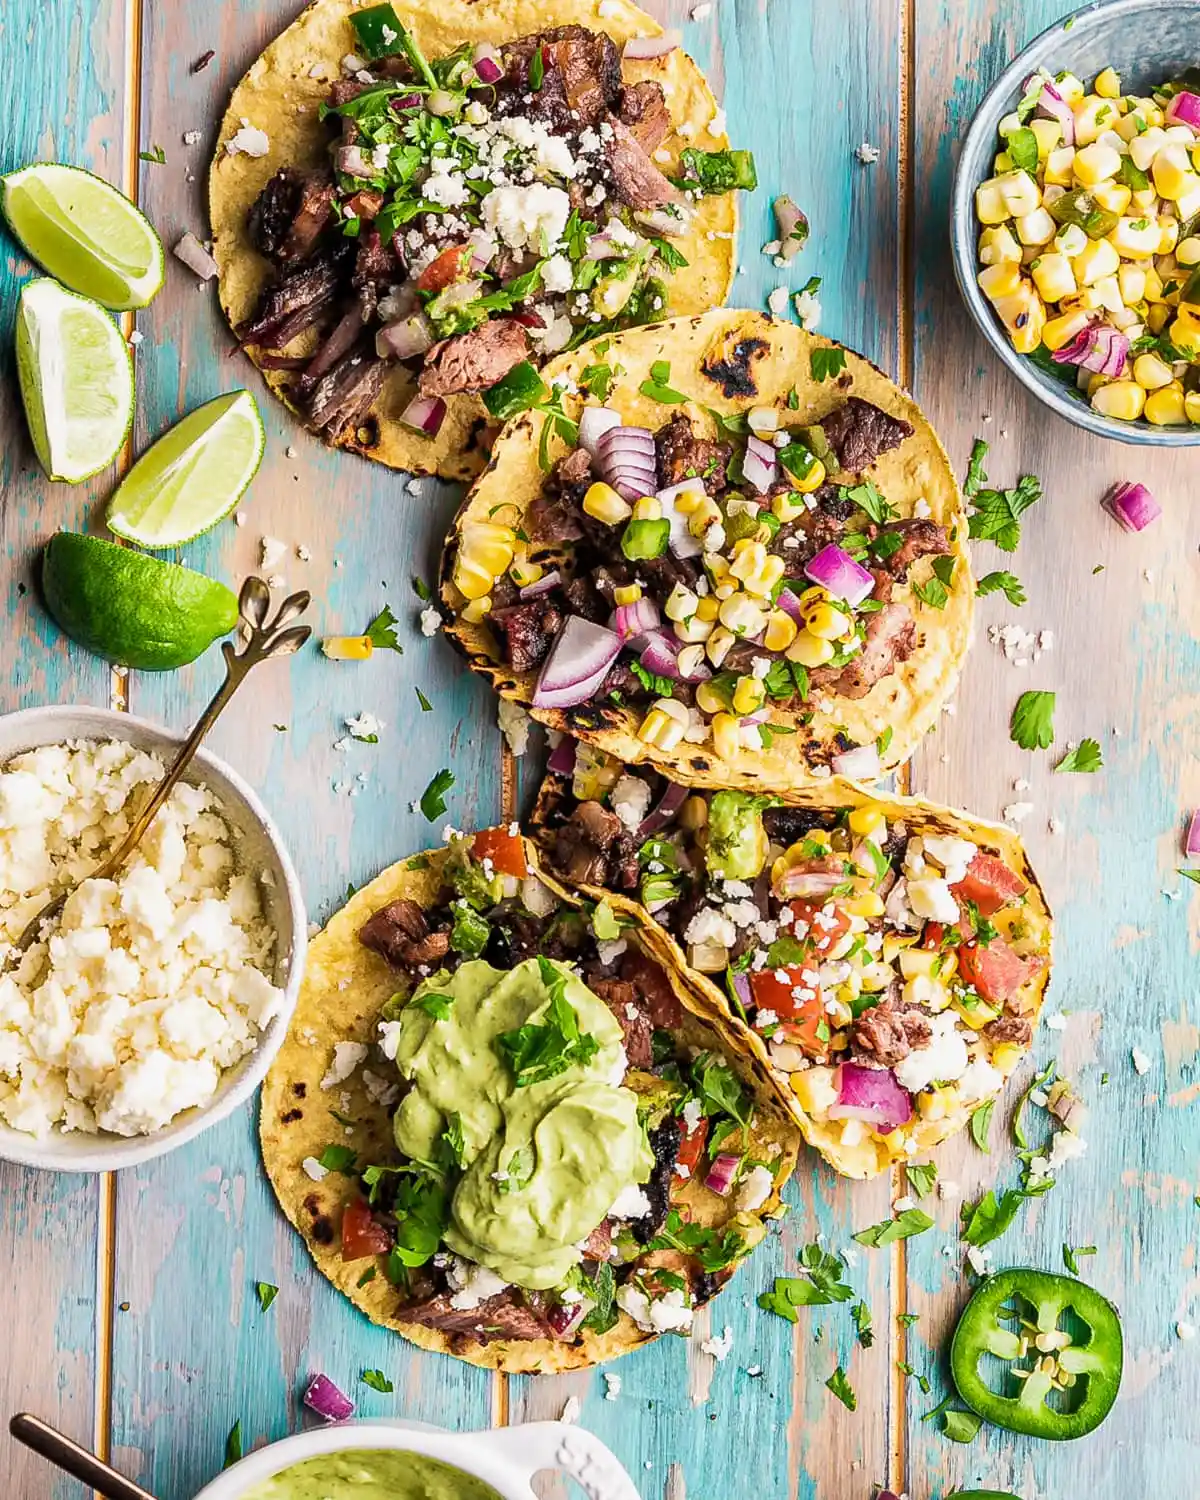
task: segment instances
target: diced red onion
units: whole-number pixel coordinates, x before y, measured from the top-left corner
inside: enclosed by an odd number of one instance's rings
[[[524,309],[516,308],[506,316],[526,328],[535,329],[543,329],[546,325],[541,315],[530,309]],[[544,340],[542,347],[545,348]]]
[[[767,493],[775,482],[778,474],[778,467],[775,447],[752,434],[748,438],[747,449],[743,464],[743,470],[746,480],[761,494]]]
[[[1051,354],[1053,361],[1060,364],[1069,364],[1113,378],[1119,377],[1123,371],[1130,346],[1130,339],[1119,330],[1106,323],[1094,322],[1083,329],[1065,345]]]
[[[603,476],[628,503],[644,496],[654,495],[656,486],[656,460],[653,434],[647,429],[621,425],[606,432],[597,440],[596,461]]]
[[[558,708],[571,707],[587,701],[600,686],[621,649],[621,642],[614,632],[574,614],[569,617],[556,639],[540,673],[533,699],[533,706],[539,708]]]
[[[744,971],[732,973],[731,981],[733,988],[739,999],[744,1010],[749,1011],[754,1005],[749,974]]]
[[[687,518],[678,511],[675,503],[679,495],[685,491],[694,492],[697,480],[691,479],[658,491],[657,495],[663,514],[670,522],[668,545],[673,555],[681,559],[700,555],[703,551],[701,540],[692,535]]]
[[[201,280],[206,282],[218,275],[219,268],[214,258],[191,232],[186,232],[174,247],[174,255],[192,270]]]
[[[712,1162],[704,1181],[704,1186],[714,1193],[724,1197],[729,1196],[741,1159],[739,1155],[721,1152]]]
[[[634,217],[638,223],[650,230],[653,234],[665,237],[680,236],[688,229],[691,215],[684,210],[673,213],[661,208],[635,212]]]
[[[656,37],[635,37],[626,42],[622,52],[622,58],[632,60],[652,60],[666,55],[678,47],[681,39],[679,31],[669,30]]]
[[[637,837],[644,838],[667,827],[675,816],[688,794],[688,787],[669,782],[658,803],[642,821],[636,832]]]
[[[770,717],[770,710],[764,707],[740,718],[738,722],[742,727],[759,725],[768,721]]]
[[[358,146],[340,146],[335,155],[335,164],[338,172],[359,178],[371,178],[376,175],[376,170],[365,152]]]
[[[595,234],[588,240],[583,259],[587,261],[598,261],[618,257],[620,253],[613,240],[605,234]]]
[[[610,622],[610,627],[617,635],[623,644],[637,650],[647,643],[649,633],[661,624],[661,618],[658,606],[652,598],[644,595],[631,604],[617,606]]]
[[[561,581],[560,572],[556,569],[550,569],[537,581],[521,588],[518,596],[522,599],[534,598],[557,587]]]
[[[1161,508],[1147,488],[1140,483],[1124,482],[1117,485],[1104,500],[1103,505],[1127,532],[1139,532],[1162,515]]]
[[[480,229],[475,229],[467,236],[467,241],[473,248],[469,269],[478,274],[486,270],[497,252],[497,243],[494,237]]]
[[[389,101],[389,108],[397,113],[423,106],[423,95],[415,93],[410,93],[393,97]]]
[[[547,762],[547,769],[556,775],[569,776],[573,774],[577,755],[578,743],[574,738],[564,735],[550,753]]]
[[[901,1087],[890,1069],[875,1069],[852,1063],[844,1063],[839,1070],[838,1101],[828,1109],[832,1119],[858,1119],[869,1123],[880,1133],[886,1133],[907,1123],[913,1117],[911,1096]]]
[[[640,656],[641,665],[651,673],[677,681],[683,678],[678,666],[677,655],[678,646],[674,639],[662,631],[654,631],[649,634]]]
[[[831,757],[831,767],[836,774],[856,780],[871,782],[877,780],[881,774],[880,757],[875,743],[865,744]]]
[[[399,418],[401,423],[428,436],[436,436],[440,430],[447,411],[446,403],[442,397],[417,397],[409,404]]]
[[[776,221],[777,237],[780,243],[779,258],[789,264],[804,246],[809,234],[809,226],[807,218],[788,195],[783,195],[775,199],[773,206]]]
[[[354,1414],[355,1405],[324,1373],[318,1373],[311,1381],[303,1397],[303,1402],[326,1421],[333,1422],[345,1421]]]
[[[1200,855],[1200,809],[1192,814],[1185,840],[1185,853],[1189,856]]]
[[[1063,98],[1052,83],[1045,82],[1039,97],[1036,113],[1043,118],[1052,118],[1061,125],[1063,146],[1073,146],[1075,142],[1075,124],[1074,115],[1070,106]]]
[[[580,447],[584,448],[595,461],[598,457],[597,448],[600,439],[608,432],[623,425],[620,414],[604,406],[585,406],[580,414],[578,442]]]
[[[1200,133],[1200,95],[1184,90],[1177,94],[1170,100],[1165,113],[1166,121],[1170,124],[1183,124]]]
[[[809,900],[822,900],[846,880],[843,874],[818,870],[809,870],[799,866],[784,870],[773,884],[773,893],[782,900],[798,899]]]
[[[384,326],[376,332],[375,342],[376,352],[380,358],[387,359],[407,360],[422,355],[430,349],[435,340],[432,326],[426,315],[422,312]]]
[[[789,588],[784,588],[777,597],[776,604],[782,609],[794,620],[800,625],[804,624],[803,609],[799,597]]]
[[[475,47],[473,54],[473,67],[477,78],[485,85],[495,84],[505,75],[498,50],[485,41]]]
[[[832,596],[855,606],[862,602],[871,592],[875,585],[875,579],[871,573],[837,545],[831,543],[819,551],[805,566],[804,572],[811,581],[821,586]]]

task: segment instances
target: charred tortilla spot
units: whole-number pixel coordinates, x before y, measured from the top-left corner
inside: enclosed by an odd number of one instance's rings
[[[293,1093],[299,1098],[305,1098],[307,1093],[307,1084],[302,1081],[292,1084]]]
[[[286,1112],[279,1117],[282,1124],[287,1124],[303,1118],[303,1111],[298,1107]]]
[[[702,372],[721,388],[722,394],[728,399],[756,396],[758,389],[750,366],[768,352],[769,345],[764,338],[751,337],[739,339],[731,345],[726,345],[718,351],[719,357],[705,360],[701,366]]]
[[[334,1226],[329,1218],[323,1215],[319,1215],[314,1218],[312,1229],[312,1234],[315,1241],[322,1245],[329,1245],[333,1243],[335,1238]]]
[[[593,730],[602,728],[609,718],[608,711],[589,704],[585,704],[574,708],[567,708],[565,715],[566,720],[569,727],[587,730]]]
[[[467,452],[476,451],[485,454],[491,454],[494,444],[489,441],[489,429],[491,425],[485,417],[478,417],[472,424],[467,436],[465,447]],[[493,466],[489,463],[489,469]]]

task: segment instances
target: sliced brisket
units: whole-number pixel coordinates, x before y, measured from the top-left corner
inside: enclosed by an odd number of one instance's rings
[[[873,465],[882,454],[893,449],[912,434],[913,429],[907,421],[893,417],[875,405],[852,395],[842,406],[821,420],[820,425],[830,446],[837,457],[841,470],[858,475]]]
[[[419,391],[424,396],[444,396],[457,393],[482,391],[493,386],[529,354],[529,342],[525,329],[515,320],[508,318],[490,318],[479,327],[436,344],[429,352],[419,380]]]
[[[450,937],[447,931],[431,931],[424,910],[414,900],[402,899],[390,903],[373,914],[359,931],[359,941],[365,946],[380,954],[393,967],[405,970],[438,962],[449,950]]]

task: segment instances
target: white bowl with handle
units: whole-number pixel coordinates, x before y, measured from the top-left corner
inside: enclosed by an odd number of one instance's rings
[[[539,1422],[472,1433],[455,1433],[418,1424],[384,1420],[346,1423],[312,1429],[250,1453],[207,1484],[195,1500],[241,1500],[258,1484],[306,1460],[323,1455],[353,1452],[408,1452],[448,1464],[492,1487],[503,1500],[537,1500],[531,1482],[536,1472],[553,1469],[576,1480],[590,1500],[641,1500],[630,1476],[609,1448],[585,1428],[559,1422]]]

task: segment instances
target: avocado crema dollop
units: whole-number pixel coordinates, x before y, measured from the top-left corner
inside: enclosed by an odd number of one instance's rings
[[[395,1139],[401,1153],[420,1162],[434,1160],[443,1134],[455,1118],[461,1130],[460,1165],[465,1169],[453,1193],[444,1244],[462,1257],[486,1266],[509,1283],[539,1291],[561,1284],[581,1258],[580,1244],[603,1220],[623,1188],[648,1180],[654,1163],[638,1118],[637,1095],[619,1085],[626,1067],[621,1027],[609,1010],[568,968],[541,958],[501,972],[482,960],[465,961],[452,975],[442,972],[422,982],[398,1017],[395,1059],[400,1075],[412,1085],[394,1116]],[[545,1024],[552,1010],[552,987],[574,1009],[580,1035],[595,1038],[595,1051],[553,1076],[521,1086],[499,1039],[521,1029]]]

